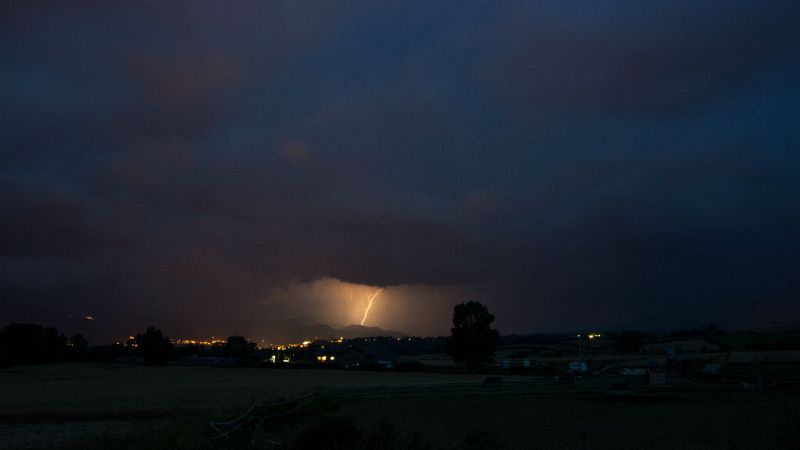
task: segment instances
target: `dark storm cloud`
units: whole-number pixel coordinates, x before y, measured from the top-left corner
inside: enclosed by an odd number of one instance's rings
[[[733,322],[770,306],[758,319],[795,313],[800,227],[800,141],[794,122],[798,101],[798,7],[792,2],[709,2],[464,5],[458,9],[446,4],[341,5],[250,2],[189,4],[24,2],[3,4],[0,32],[2,90],[0,243],[3,304],[7,317],[64,317],[91,310],[108,333],[123,334],[154,321],[182,333],[263,332],[260,319],[301,314],[287,295],[265,302],[274,290],[327,277],[368,285],[447,287],[450,301],[469,295],[489,302],[506,331],[609,325],[660,318],[678,326],[717,317]],[[414,320],[407,318],[386,327],[414,331]],[[422,291],[405,287],[415,300],[424,308]]]
[[[5,254],[32,256],[66,255],[89,252],[95,247],[102,244],[101,240],[95,238],[86,224],[86,205],[77,198],[72,198],[66,193],[46,186],[17,183],[10,181],[4,181],[0,187],[3,193],[2,212],[4,220],[0,229],[0,242]]]
[[[594,114],[648,114],[678,112],[721,99],[729,89],[747,88],[760,76],[778,71],[779,75],[774,81],[779,90],[788,81],[796,83],[795,75],[785,73],[785,64],[796,57],[798,47],[792,38],[800,8],[791,2],[707,2],[650,3],[620,2],[585,8],[534,8],[512,19],[500,32],[513,40],[508,57],[494,71],[497,82],[511,97],[525,100],[533,109]]]

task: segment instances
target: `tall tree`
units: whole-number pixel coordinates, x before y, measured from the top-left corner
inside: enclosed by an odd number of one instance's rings
[[[490,361],[498,343],[499,332],[491,327],[494,317],[485,305],[475,301],[455,305],[453,315],[453,326],[448,344],[448,352],[457,362],[465,364],[469,369]]]
[[[144,334],[138,334],[135,339],[140,354],[146,364],[153,365],[163,365],[167,363],[171,357],[172,349],[172,345],[168,338],[163,335],[160,329],[150,326]]]
[[[255,343],[249,342],[243,337],[234,335],[229,337],[227,340],[227,346],[228,354],[236,361],[238,365],[243,366],[247,365],[248,360],[250,356],[255,350]]]

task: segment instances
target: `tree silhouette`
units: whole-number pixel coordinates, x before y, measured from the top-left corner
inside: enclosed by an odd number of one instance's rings
[[[150,325],[144,334],[138,334],[135,339],[140,354],[146,364],[153,365],[164,365],[169,361],[172,351],[172,345],[168,338],[163,336],[162,331]]]
[[[255,351],[255,344],[248,342],[244,337],[235,335],[229,337],[227,340],[227,346],[228,354],[236,361],[238,365],[242,366],[246,365],[250,355]]]
[[[8,366],[17,364],[44,363],[57,361],[63,357],[66,347],[66,338],[54,328],[44,328],[40,325],[27,323],[12,323],[5,326],[0,332],[0,366]]]
[[[473,368],[483,363],[490,361],[493,353],[497,346],[499,335],[498,331],[490,327],[495,318],[482,303],[473,301],[455,305],[453,315],[453,326],[447,348],[448,352],[457,362],[465,364],[469,368]]]

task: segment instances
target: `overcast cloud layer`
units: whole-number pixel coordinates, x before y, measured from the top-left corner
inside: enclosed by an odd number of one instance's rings
[[[309,294],[320,278],[387,288],[383,315],[376,306],[376,326],[424,334],[447,333],[451,303],[471,299],[486,301],[504,333],[612,326],[687,326],[710,320],[732,325],[795,318],[800,312],[800,127],[800,2],[726,1],[514,2],[467,4],[420,2],[2,2],[0,10],[0,322],[27,320],[86,330],[103,339],[128,335],[153,322],[172,334],[244,333],[270,337],[270,322],[345,324],[362,306],[361,300],[324,301],[326,294]],[[78,318],[88,313],[97,319],[90,325]]]

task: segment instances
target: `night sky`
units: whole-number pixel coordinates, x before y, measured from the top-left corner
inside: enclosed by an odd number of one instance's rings
[[[726,328],[800,318],[800,2],[739,1],[333,2],[45,2],[3,0],[0,13],[0,322],[31,321],[108,340],[133,334],[154,323],[171,336],[244,335],[279,340],[284,329],[318,322],[338,327],[360,321],[368,293],[383,285],[366,325],[418,334],[448,334],[452,304],[471,299],[487,303],[502,333],[634,328],[678,328],[712,321]]]

